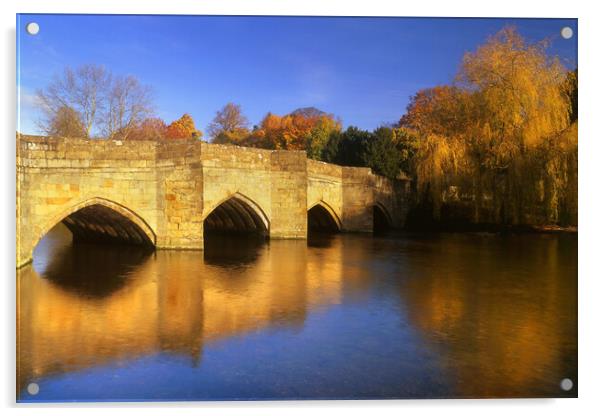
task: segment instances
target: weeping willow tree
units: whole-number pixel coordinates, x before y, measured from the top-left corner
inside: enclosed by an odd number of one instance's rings
[[[529,44],[512,28],[505,28],[472,53],[466,53],[453,86],[444,86],[422,91],[412,98],[407,114],[401,119],[401,124],[417,130],[422,138],[415,165],[419,192],[433,200],[434,216],[437,217],[446,188],[453,185],[461,188],[463,194],[470,196],[473,221],[511,224],[556,223],[576,222],[577,153],[576,101],[571,91],[576,89],[576,79],[572,79],[556,57],[549,57],[546,52],[546,43]]]
[[[420,162],[416,166],[417,185],[421,192],[429,197],[429,201],[433,211],[433,215],[435,219],[439,219],[442,205],[442,200],[446,190],[460,179],[465,168],[463,164],[465,147],[457,140],[448,137],[435,135],[431,134],[423,138],[417,153],[417,158]]]

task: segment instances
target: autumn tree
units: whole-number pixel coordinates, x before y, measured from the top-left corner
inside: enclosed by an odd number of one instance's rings
[[[247,119],[242,113],[241,106],[233,103],[227,103],[223,108],[219,110],[211,123],[207,128],[207,132],[212,139],[213,143],[222,143],[241,144],[248,136],[250,132],[248,127],[249,123]]]
[[[65,108],[69,108],[76,113],[84,128],[82,137],[91,137],[96,134],[100,133],[109,138],[127,138],[131,130],[140,122],[151,114],[153,106],[149,88],[140,84],[138,80],[132,76],[123,77],[114,75],[102,66],[94,65],[84,65],[74,69],[68,67],[64,69],[63,73],[54,77],[47,87],[36,92],[37,100],[44,116],[39,123],[40,129],[50,135],[57,118],[64,117]],[[63,114],[59,115],[62,110]]]
[[[419,192],[419,196],[429,207],[435,220],[439,220],[445,190],[456,183],[461,176],[460,171],[461,163],[465,156],[464,139],[461,134],[466,128],[471,116],[469,94],[456,86],[438,86],[418,91],[411,99],[406,114],[401,118],[399,125],[408,131],[415,131],[419,138],[415,148],[411,171]]]
[[[283,118],[270,112],[262,119],[259,125],[255,128],[249,136],[246,141],[250,146],[271,149],[281,149],[281,143],[284,141],[280,138],[283,134]]]
[[[306,137],[305,149],[309,158],[318,160],[322,160],[323,156],[323,152],[331,136],[335,132],[339,132],[341,128],[340,123],[332,117],[320,116],[307,134]]]
[[[55,113],[49,121],[45,133],[51,136],[72,137],[87,137],[86,129],[80,117],[79,113],[70,107],[64,106],[57,109]]]
[[[167,134],[167,126],[163,120],[159,118],[147,118],[141,122],[132,130],[128,136],[127,140],[152,140],[156,141],[161,140],[165,138]]]
[[[576,68],[575,70],[568,73],[566,77],[564,91],[569,101],[570,105],[569,117],[571,123],[577,122],[578,116],[578,72]]]
[[[306,150],[309,157],[321,159],[322,150],[326,145],[332,132],[341,130],[340,121],[332,115],[311,107],[296,110],[284,116],[268,113],[257,128],[252,131],[247,140],[247,145],[272,149]]]
[[[503,30],[476,51],[465,56],[458,78],[459,83],[474,92],[473,99],[480,116],[476,120],[481,122],[475,126],[473,122],[468,132],[477,137],[476,145],[487,148],[488,152],[482,162],[487,170],[495,172],[496,176],[490,186],[501,190],[494,209],[495,218],[507,223],[523,223],[528,221],[527,210],[536,202],[535,197],[542,198],[548,221],[557,221],[557,201],[558,183],[548,171],[553,158],[561,137],[570,126],[570,104],[563,90],[566,72],[557,58],[547,57],[545,43],[529,44],[511,27]],[[535,192],[538,186],[535,175],[543,173],[539,180],[543,181],[543,193]]]
[[[174,121],[167,127],[166,134],[166,139],[198,139],[202,136],[202,132],[196,129],[195,124],[193,119],[190,115],[186,113],[179,119]]]
[[[563,198],[576,188],[576,128],[571,125],[571,94],[567,92],[567,73],[556,57],[549,57],[546,52],[546,43],[528,43],[512,28],[505,28],[472,53],[466,54],[453,86],[444,86],[422,91],[412,98],[407,113],[400,121],[401,126],[417,131],[420,136],[420,146],[416,158],[416,174],[420,192],[430,194],[436,212],[450,185],[459,186],[465,194],[472,196],[473,220],[478,223],[484,220],[511,224],[536,222],[538,217],[548,222],[559,222],[559,214],[567,203]],[[484,208],[488,213],[485,219],[482,214]],[[543,214],[538,214],[539,207],[543,209]]]
[[[467,99],[468,93],[455,86],[450,86],[444,85],[421,90],[411,97],[407,112],[400,120],[399,125],[419,130],[422,134],[446,135],[452,132],[457,132],[461,130],[465,127],[469,112]]]

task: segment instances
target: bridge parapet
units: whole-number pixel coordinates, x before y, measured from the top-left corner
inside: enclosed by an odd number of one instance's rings
[[[70,168],[111,167],[115,168],[124,167],[133,168],[153,166],[156,158],[157,143],[149,141],[134,142],[109,140],[95,140],[53,137],[28,136],[20,135],[17,142],[17,167],[50,168]]]

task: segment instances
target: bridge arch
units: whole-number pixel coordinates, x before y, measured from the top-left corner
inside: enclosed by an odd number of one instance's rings
[[[342,230],[342,223],[339,217],[333,208],[323,200],[320,200],[308,208],[308,230],[338,232]]]
[[[383,204],[379,202],[375,202],[373,206],[373,232],[381,232],[391,228],[393,223],[392,218],[390,214],[388,209]]]
[[[156,234],[147,222],[132,210],[116,202],[104,198],[94,197],[78,202],[45,222],[32,245],[32,249],[36,247],[39,242],[53,227],[62,222],[72,232],[74,241],[119,242],[138,245],[155,246],[156,242]]]
[[[253,200],[238,192],[235,192],[213,205],[203,217],[205,231],[222,231],[238,233],[257,233],[265,236],[269,236],[270,221],[262,208]]]

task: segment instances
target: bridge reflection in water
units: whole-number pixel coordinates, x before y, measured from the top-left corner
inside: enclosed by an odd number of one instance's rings
[[[576,239],[553,236],[496,237],[454,236],[431,238],[377,238],[349,235],[311,236],[310,240],[261,241],[251,238],[224,239],[215,235],[203,251],[146,251],[142,248],[106,247],[68,243],[66,229],[58,227],[38,246],[33,264],[18,270],[18,385],[22,400],[151,399],[361,397],[491,397],[576,395],[576,390],[562,393],[557,385],[563,377],[576,378]],[[39,396],[29,396],[24,388],[35,380],[41,387]]]

